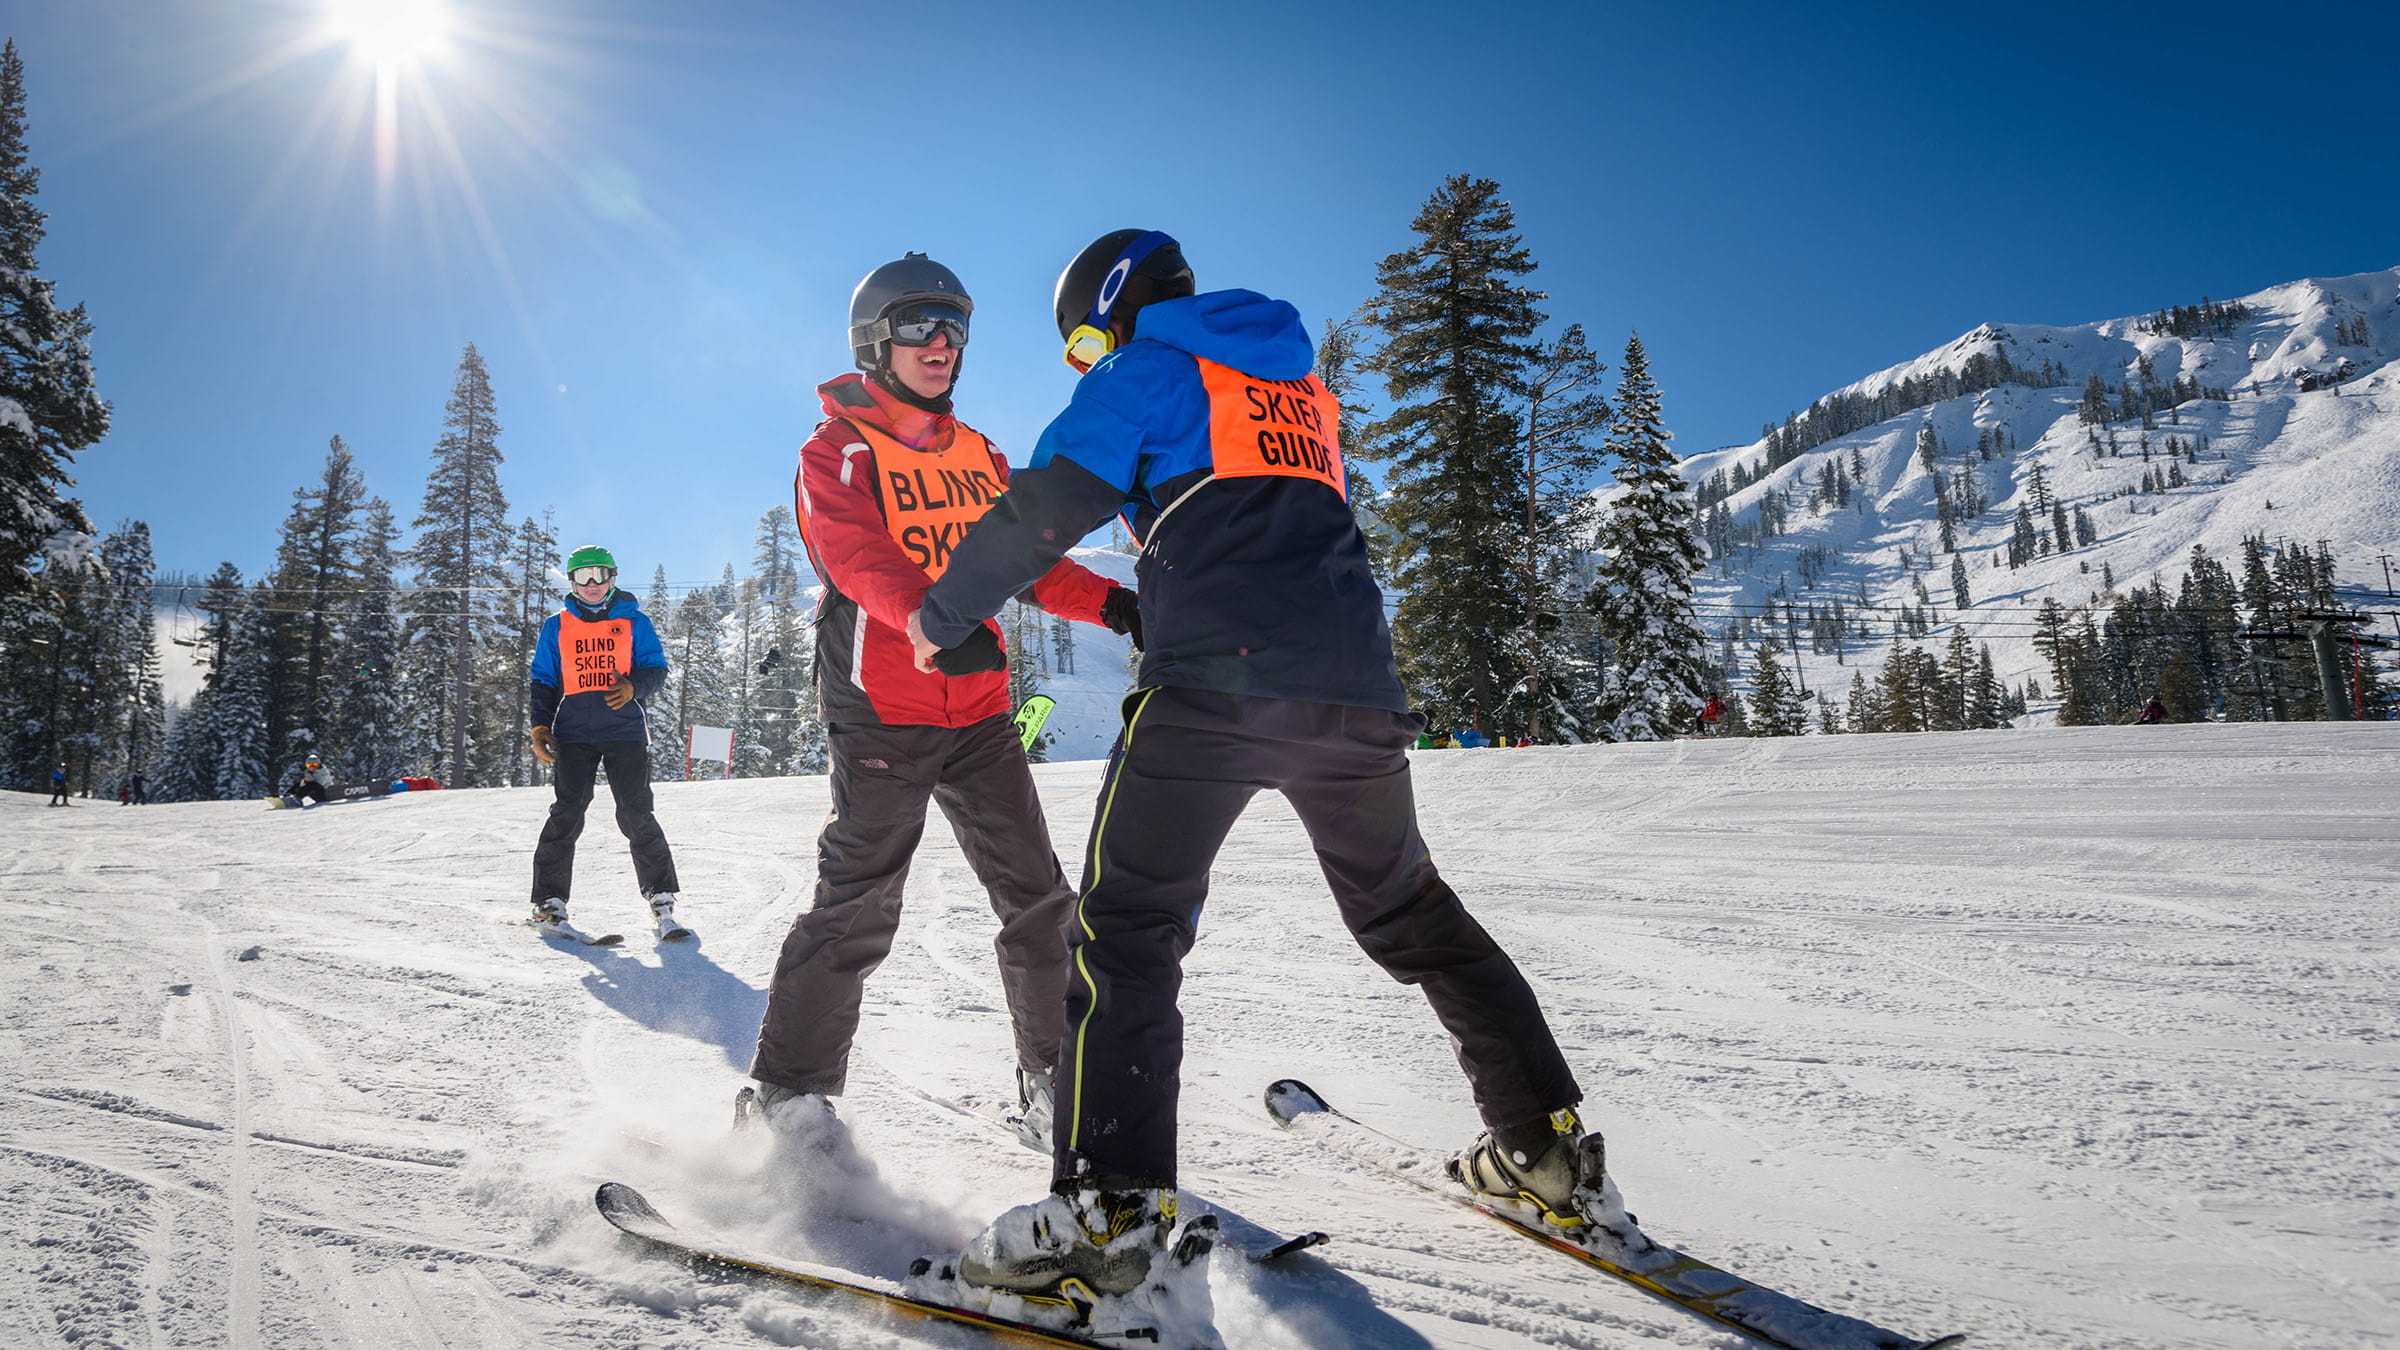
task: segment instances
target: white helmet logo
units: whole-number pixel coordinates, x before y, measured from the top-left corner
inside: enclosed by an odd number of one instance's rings
[[[1134,259],[1122,256],[1104,279],[1094,303],[1093,312],[1096,317],[1105,319],[1134,266]]]

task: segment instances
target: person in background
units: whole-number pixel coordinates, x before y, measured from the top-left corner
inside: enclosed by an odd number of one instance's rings
[[[574,550],[565,563],[570,589],[561,610],[546,620],[534,648],[529,671],[530,740],[535,758],[554,769],[554,800],[534,851],[531,925],[550,935],[581,937],[568,919],[575,851],[600,770],[605,767],[615,804],[616,823],[629,843],[637,883],[652,915],[655,935],[664,940],[691,936],[674,912],[680,888],[671,849],[654,812],[644,706],[664,685],[670,669],[653,625],[632,595],[614,587],[618,564],[608,549],[589,545]]]
[[[1006,657],[995,622],[972,625],[922,671],[903,628],[927,587],[949,567],[954,545],[1009,487],[1009,469],[997,449],[952,410],[974,303],[954,272],[917,252],[870,271],[852,294],[849,335],[856,370],[819,386],[825,419],[801,449],[796,482],[797,519],[813,566],[826,587],[816,621],[820,704],[827,731],[832,810],[818,839],[814,903],[794,921],[776,962],[751,1073],[769,1125],[795,1133],[833,1126],[832,1099],[843,1094],[867,978],[887,956],[900,922],[904,885],[932,803],[939,806],[1001,925],[994,945],[1012,1025],[1019,1130],[1029,1147],[1047,1148],[1066,977],[1064,925],[1071,900],[1012,715]],[[1133,593],[1073,562],[1057,558],[1020,588],[1045,611],[1139,637]]]
[[[50,774],[52,793],[48,806],[68,806],[68,765],[62,759],[53,769]]]
[[[327,801],[335,784],[331,773],[317,756],[310,756],[305,762],[301,774],[283,794],[286,798],[303,798],[319,803]]]

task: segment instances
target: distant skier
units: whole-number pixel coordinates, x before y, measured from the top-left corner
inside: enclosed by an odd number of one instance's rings
[[[817,616],[817,669],[828,740],[832,810],[817,842],[818,874],[812,905],[789,929],[775,967],[751,1073],[770,1124],[802,1130],[832,1120],[831,1098],[842,1095],[867,977],[886,958],[899,924],[905,880],[932,801],[942,810],[1001,924],[995,947],[1015,1037],[1015,1087],[1029,1146],[1046,1147],[1066,976],[1064,927],[1072,897],[1050,839],[1012,708],[998,624],[968,626],[933,669],[919,671],[904,625],[968,528],[1001,500],[1010,472],[991,442],[953,415],[952,395],[968,340],[972,300],[952,270],[917,253],[872,270],[853,291],[849,342],[857,368],[818,387],[825,418],[801,449],[796,488],[799,528],[825,592]],[[1141,638],[1133,593],[1073,562],[1055,560],[1022,587],[1048,612]]]
[[[1407,751],[1425,724],[1410,711],[1363,538],[1347,499],[1335,398],[1315,376],[1309,331],[1292,305],[1241,289],[1198,294],[1177,242],[1159,231],[1120,230],[1093,241],[1061,274],[1054,305],[1069,364],[1085,374],[1004,503],[967,535],[909,623],[921,663],[959,641],[1096,526],[1118,512],[1145,548],[1140,565],[1149,644],[1103,784],[1075,924],[1050,1197],[1004,1214],[962,1252],[958,1273],[968,1286],[1033,1293],[1057,1291],[1068,1274],[1104,1297],[1144,1289],[1174,1227],[1182,1026],[1177,997],[1219,846],[1259,790],[1278,789],[1305,827],[1342,916],[1364,950],[1396,980],[1422,987],[1468,1078],[1488,1130],[1455,1164],[1467,1185],[1499,1195],[1536,1197],[1562,1233],[1623,1218],[1603,1211],[1600,1137],[1586,1134],[1574,1108],[1582,1095],[1523,976],[1438,874],[1417,826]]]
[[[534,851],[531,924],[546,933],[580,938],[567,918],[575,852],[600,769],[606,768],[618,826],[629,843],[636,879],[660,939],[686,938],[691,932],[674,914],[679,888],[672,852],[654,813],[644,709],[668,679],[669,665],[652,623],[632,595],[616,589],[617,563],[608,549],[588,545],[574,550],[565,562],[571,589],[561,610],[546,620],[534,647],[529,674],[530,741],[536,759],[554,767],[554,800]]]
[[[67,763],[61,760],[50,773],[50,780],[52,791],[51,800],[46,804],[56,807],[69,805]]]
[[[2141,725],[2161,724],[2169,720],[2168,712],[2160,699],[2154,694],[2133,719],[2134,724]]]
[[[131,804],[149,804],[148,787],[145,775],[137,769],[130,775]]]
[[[332,774],[317,757],[311,756],[306,760],[302,773],[283,794],[286,798],[305,798],[313,802],[322,803],[330,799],[335,784]]]
[[[1711,736],[1716,733],[1726,712],[1725,706],[1719,697],[1711,695],[1699,716],[1697,731],[1703,736]]]

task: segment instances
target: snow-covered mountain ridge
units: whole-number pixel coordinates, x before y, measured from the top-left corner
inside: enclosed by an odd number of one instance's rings
[[[1773,465],[1777,436],[1692,456],[1682,470],[1724,514],[1698,597],[1704,623],[1749,639],[1769,599],[1827,604],[1837,598],[1870,619],[1876,639],[1801,654],[1809,687],[1839,694],[1862,666],[1871,675],[1888,649],[1896,609],[1935,604],[1937,642],[1956,624],[1992,647],[2000,675],[2013,683],[2048,672],[2031,643],[2033,610],[2052,597],[2070,608],[2093,605],[2114,583],[2177,582],[2195,544],[2232,566],[2246,536],[2331,549],[2346,602],[2387,607],[2383,555],[2400,545],[2400,268],[2345,277],[2304,279],[2165,317],[2162,311],[2073,326],[1989,322],[1936,350],[1869,375],[1821,399],[1814,414],[1958,377],[1980,358],[2057,384],[2004,383],[1939,399],[1813,445]],[[2016,511],[2043,493],[2091,521],[2093,541],[2006,566]],[[1960,512],[1953,537],[1966,563],[1971,601],[1962,614],[1952,603],[1949,560],[1941,541],[1935,475],[1970,489],[1980,509]],[[2080,414],[2093,378],[2107,391],[2108,421],[2089,425]],[[2123,394],[2153,394],[2149,415],[2119,406]],[[1918,455],[1924,429],[1939,443],[1931,470]],[[2170,444],[2187,452],[2168,487]],[[1783,519],[1761,537],[1761,511]]]

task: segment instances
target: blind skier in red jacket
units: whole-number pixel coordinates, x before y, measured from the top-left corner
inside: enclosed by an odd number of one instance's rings
[[[940,807],[1002,924],[995,944],[1015,1037],[1018,1094],[1028,1146],[1048,1151],[1053,1073],[1062,1037],[1069,889],[1055,854],[1010,708],[1006,659],[997,622],[984,622],[942,655],[935,672],[919,671],[905,627],[962,536],[1005,490],[1009,470],[989,440],[953,416],[951,397],[968,337],[972,302],[953,272],[917,253],[870,272],[852,296],[851,341],[858,368],[819,387],[826,418],[802,449],[795,491],[803,539],[825,591],[817,618],[817,674],[828,739],[832,810],[818,842],[819,875],[813,905],[790,929],[775,969],[752,1071],[770,1124],[805,1131],[831,1121],[830,1098],[841,1095],[867,977],[887,955],[899,923],[903,886],[930,801]],[[1129,631],[1134,593],[1063,559],[1030,586],[1030,598],[1052,614]]]

